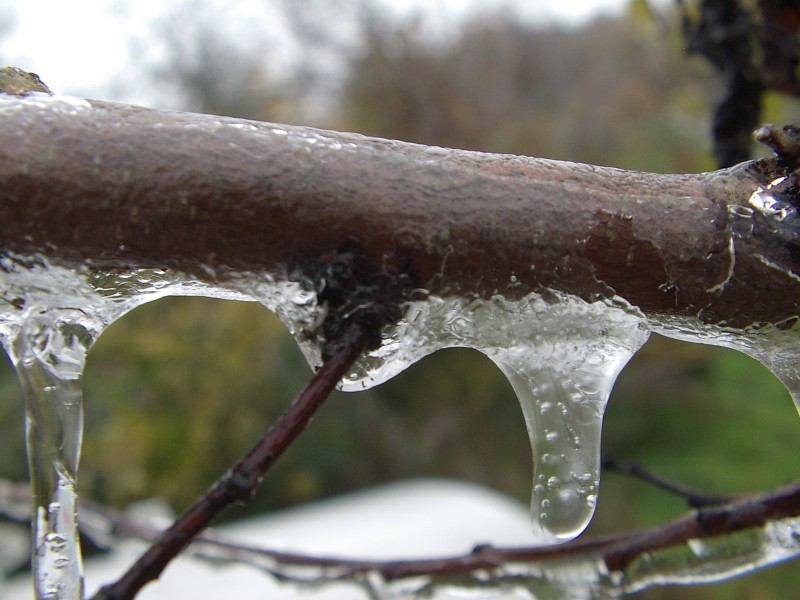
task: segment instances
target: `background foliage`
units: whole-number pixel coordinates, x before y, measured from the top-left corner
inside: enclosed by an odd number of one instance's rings
[[[307,123],[430,144],[568,159],[642,170],[688,172],[713,168],[707,120],[717,83],[703,63],[683,56],[676,21],[652,19],[636,4],[626,17],[601,19],[580,28],[534,27],[502,12],[481,14],[448,36],[434,37],[415,20],[388,21],[362,3],[346,3],[353,30],[344,41],[319,26],[336,3],[314,0],[317,11],[302,12],[286,1],[283,9],[305,52],[289,75],[269,68],[269,47],[242,47],[214,28],[213,13],[179,7],[163,24],[169,50],[167,65],[151,69],[152,80],[180,91],[188,109],[262,119]],[[310,375],[283,326],[260,305],[183,298],[162,300],[137,309],[107,330],[90,354],[86,383],[86,430],[80,486],[96,500],[119,506],[157,494],[179,509],[187,505],[262,433]],[[380,388],[353,395],[337,394],[278,465],[253,503],[241,512],[262,512],[402,477],[435,476],[469,479],[498,489],[528,503],[531,461],[524,423],[510,387],[486,357],[461,348],[431,356]],[[762,366],[736,352],[675,342],[655,336],[623,372],[612,395],[604,428],[604,451],[619,460],[634,461],[664,476],[709,492],[734,493],[771,488],[795,477],[800,423],[786,391]],[[591,534],[656,524],[685,511],[685,503],[646,484],[606,473]],[[23,481],[22,399],[11,368],[3,364],[0,383],[0,475]],[[778,599],[800,586],[800,572],[791,565],[711,588],[679,590],[682,598]],[[790,121],[797,109],[782,97],[768,98],[768,119]],[[640,598],[675,598],[675,590],[650,590]],[[318,62],[334,55],[338,66],[324,69]]]

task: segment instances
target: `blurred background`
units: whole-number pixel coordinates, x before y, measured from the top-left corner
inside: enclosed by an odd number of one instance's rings
[[[706,62],[684,55],[679,18],[671,3],[522,1],[204,0],[163,2],[93,1],[82,4],[15,0],[0,6],[0,62],[36,72],[55,92],[185,110],[324,127],[457,148],[524,154],[659,172],[692,172],[714,169],[708,119],[720,83]],[[95,500],[118,507],[152,496],[164,497],[179,511],[210,484],[267,428],[311,374],[289,336],[267,309],[254,304],[182,298],[161,300],[134,310],[103,334],[91,352],[86,375],[86,431],[79,487]],[[438,352],[376,390],[334,396],[277,466],[251,505],[228,513],[228,518],[263,512],[399,478],[429,476],[466,479],[498,489],[528,504],[531,481],[531,457],[523,419],[510,386],[489,360],[472,350]],[[623,372],[613,392],[604,426],[604,453],[710,493],[735,493],[769,489],[797,477],[800,419],[783,386],[759,364],[736,352],[653,337]],[[658,524],[687,510],[684,501],[641,482],[606,472],[590,535]],[[640,598],[779,599],[800,587],[800,569],[790,564],[713,587],[646,591]],[[22,397],[8,361],[0,364],[0,478],[25,481]],[[798,119],[798,105],[775,94],[767,99],[765,121],[786,122]]]

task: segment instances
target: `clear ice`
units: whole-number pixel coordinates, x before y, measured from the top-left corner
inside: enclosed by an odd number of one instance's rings
[[[790,330],[775,327],[746,332],[699,325],[699,320],[685,319],[653,320],[620,297],[590,302],[564,293],[546,290],[517,299],[431,296],[408,303],[403,320],[383,331],[383,344],[363,358],[341,384],[344,390],[362,390],[387,380],[425,356],[445,347],[470,347],[485,353],[509,379],[520,401],[534,456],[531,502],[534,543],[550,544],[575,538],[586,526],[597,502],[602,417],[614,380],[627,362],[654,330],[676,338],[737,348],[761,360],[787,384],[797,401],[800,384],[795,360],[800,350]],[[134,307],[167,295],[193,295],[259,302],[276,313],[295,337],[309,362],[315,366],[321,361],[319,344],[304,333],[318,325],[325,308],[317,305],[316,296],[289,278],[256,273],[210,273],[213,285],[160,269],[145,269],[128,272],[99,272],[89,265],[70,267],[51,263],[42,256],[0,255],[0,340],[18,372],[25,394],[27,439],[34,503],[33,511],[35,588],[38,598],[75,600],[84,596],[78,540],[75,490],[82,428],[81,379],[88,351],[104,329]],[[514,575],[515,581],[535,580],[540,589],[571,589],[569,597],[597,597],[598,590],[607,590],[609,597],[658,583],[703,578],[690,568],[676,567],[673,574],[652,574],[643,563],[627,574],[607,574],[599,562],[554,564],[546,571],[523,564]],[[728,558],[718,560],[714,544],[695,544],[687,549],[704,560],[701,570],[716,575],[798,554],[795,522],[785,524],[791,533],[763,532],[734,567]],[[762,198],[751,210],[786,211]],[[735,219],[731,241],[731,274],[735,267]],[[737,207],[736,219],[746,219],[744,207]]]
[[[481,351],[494,361],[510,381],[521,404],[533,451],[534,469],[531,506],[533,530],[536,543],[545,544],[572,539],[584,529],[594,512],[599,482],[600,440],[602,418],[613,383],[624,365],[648,338],[649,332],[644,314],[620,299],[588,303],[574,296],[550,292],[545,295],[531,294],[519,300],[511,301],[499,296],[487,300],[431,297],[410,306],[404,320],[387,334],[383,346],[370,354],[342,385],[345,390],[355,390],[382,382],[431,352],[448,347],[470,347]]]
[[[71,268],[50,264],[44,257],[26,257],[0,254],[0,341],[16,370],[23,389],[26,406],[26,440],[33,498],[33,564],[36,598],[51,600],[77,600],[84,595],[76,509],[77,498],[76,483],[82,433],[82,395],[81,380],[88,351],[99,335],[114,321],[136,306],[167,295],[200,295],[226,299],[253,300],[257,298],[280,315],[294,332],[302,323],[300,308],[295,308],[302,292],[298,284],[273,282],[269,277],[242,277],[241,292],[234,283],[228,288],[201,285],[158,269],[146,269],[123,273],[101,273],[88,268]]]

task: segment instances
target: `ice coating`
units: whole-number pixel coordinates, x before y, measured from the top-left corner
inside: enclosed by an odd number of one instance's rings
[[[651,328],[674,337],[737,348],[760,359],[786,382],[796,381],[797,346],[790,327],[773,327],[744,332],[699,324],[699,319],[649,319],[619,297],[590,303],[572,295],[546,290],[517,299],[430,296],[408,303],[403,320],[383,331],[383,344],[360,361],[341,387],[358,391],[389,379],[423,357],[445,347],[472,347],[489,356],[509,379],[520,401],[533,448],[532,520],[536,543],[545,544],[571,539],[581,532],[592,516],[597,498],[602,417],[615,377],[648,336]],[[208,272],[208,283],[160,269],[110,272],[52,264],[42,257],[5,256],[0,257],[0,339],[17,370],[24,389],[27,409],[27,440],[35,500],[34,521],[36,588],[38,598],[80,598],[83,594],[75,512],[77,468],[81,434],[81,379],[87,352],[105,328],[134,307],[167,295],[193,295],[260,302],[277,313],[297,340],[312,365],[319,363],[319,341],[309,334],[325,315],[325,306],[318,306],[315,294],[289,278],[265,274]],[[575,571],[568,564],[560,577],[537,568],[548,582],[568,580],[579,571],[588,594],[608,583],[608,574],[584,563]],[[652,584],[638,575],[613,584],[618,590]],[[795,551],[773,540],[769,557]]]
[[[508,598],[554,598],[574,600],[589,600],[617,598],[637,593],[654,586],[699,584],[717,582],[800,556],[800,519],[783,519],[769,523],[763,527],[750,529],[718,538],[704,540],[692,539],[688,543],[647,552],[620,571],[610,571],[601,557],[590,555],[579,559],[548,561],[544,563],[511,563],[490,572],[474,573],[457,583],[450,579],[443,582],[432,580],[413,588],[407,584],[384,585],[382,597],[409,600],[419,597],[421,591],[427,597],[439,600],[473,599],[477,590],[504,590]]]
[[[33,564],[36,598],[51,600],[83,598],[83,584],[76,514],[77,491],[76,484],[82,432],[82,378],[86,356],[93,343],[107,326],[138,305],[168,295],[199,295],[231,299],[256,299],[235,289],[235,283],[228,288],[200,284],[160,269],[143,269],[130,272],[101,273],[87,267],[76,269],[51,264],[42,257],[23,257],[7,254],[0,257],[0,340],[15,368],[22,385],[26,406],[26,441],[33,493]],[[259,299],[271,308],[294,306],[288,299],[298,293],[299,285],[287,282],[273,283],[269,278],[252,276],[248,279],[260,294]],[[300,309],[278,311],[285,319],[300,318]],[[290,330],[301,326],[289,321]]]
[[[617,579],[618,588],[626,594],[632,594],[656,585],[694,584],[715,582],[797,557],[800,553],[800,518],[771,521],[762,527],[745,530],[719,538],[690,540],[688,544],[655,552],[641,557],[631,563]]]
[[[531,505],[534,537],[537,543],[545,544],[572,539],[584,529],[593,514],[599,481],[600,437],[603,413],[613,384],[620,370],[648,338],[649,330],[643,314],[620,299],[590,303],[566,294],[548,292],[510,301],[498,296],[488,300],[432,297],[410,305],[406,319],[387,334],[382,347],[371,353],[344,385],[344,389],[360,389],[384,381],[428,354],[445,347],[469,347],[479,350],[491,358],[509,379],[521,404],[533,451],[534,475]]]
[[[477,598],[492,598],[582,600],[612,599],[634,594],[655,586],[707,584],[724,580],[797,557],[800,553],[800,519],[790,518],[772,521],[761,527],[755,527],[719,537],[689,540],[685,542],[644,552],[619,570],[609,569],[601,552],[541,561],[511,560],[493,568],[435,575],[418,575],[389,580],[376,571],[348,575],[348,567],[305,563],[283,563],[268,553],[254,553],[247,555],[248,565],[287,582],[318,589],[326,585],[340,585],[344,579],[361,586],[366,598],[380,598],[386,600],[415,600],[423,597],[438,600],[473,600]],[[243,559],[226,553],[224,549],[209,547],[201,551],[202,556],[218,562],[235,562]]]
[[[725,347],[740,351],[759,361],[784,383],[800,412],[800,335],[800,315],[796,315],[780,323],[771,324],[755,323],[744,329],[727,327],[723,324],[710,324],[704,322],[702,309],[696,318],[656,315],[648,315],[654,331],[675,339]],[[765,227],[778,237],[789,235],[783,229],[795,230],[800,224],[800,216],[795,206],[786,200],[785,192],[781,195],[780,188],[786,181],[786,177],[779,177],[756,189],[745,204],[728,206],[729,255],[730,259],[728,270],[724,279],[709,288],[708,292],[723,293],[738,269],[736,256],[740,243],[746,242],[756,226]],[[800,282],[800,277],[789,268],[772,262],[765,256],[756,253],[755,258],[765,267],[795,282]]]

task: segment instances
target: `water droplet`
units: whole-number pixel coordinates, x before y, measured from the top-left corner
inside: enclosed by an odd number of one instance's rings
[[[728,210],[731,215],[744,219],[748,219],[752,218],[753,214],[753,208],[748,207],[739,205],[729,205]]]
[[[68,538],[62,535],[52,533],[45,536],[45,540],[49,548],[53,551],[57,552],[62,550],[66,546],[68,542]]]
[[[316,294],[311,291],[302,289],[298,289],[296,293],[292,297],[292,302],[297,305],[304,306],[312,304],[316,299]]]
[[[426,147],[424,151],[426,155],[440,157],[449,156],[452,152],[450,149],[436,146],[430,146]]]
[[[698,557],[704,557],[707,553],[707,549],[706,544],[702,541],[698,539],[690,539],[687,543],[692,552]]]

